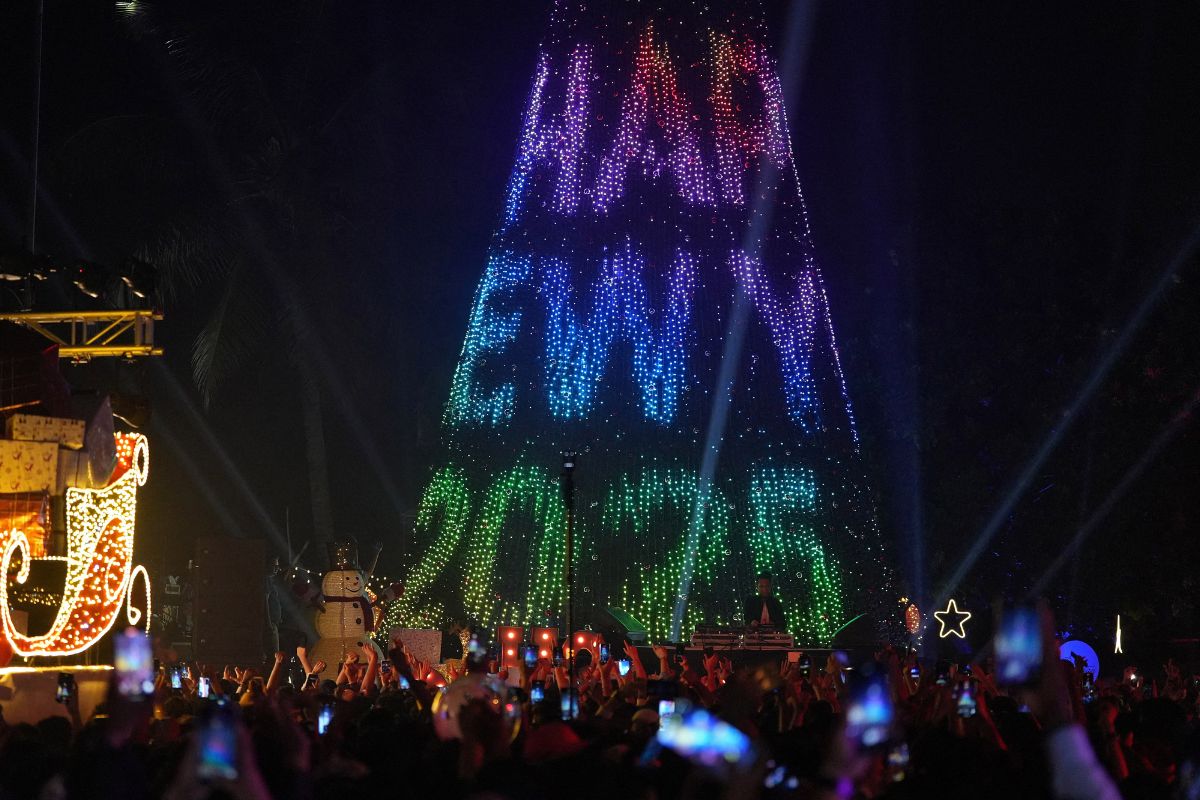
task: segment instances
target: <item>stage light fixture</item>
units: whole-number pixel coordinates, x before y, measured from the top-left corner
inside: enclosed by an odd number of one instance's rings
[[[585,650],[590,652],[593,659],[593,663],[598,663],[599,655],[599,647],[602,637],[596,632],[585,630],[575,631],[573,638],[573,648],[576,652]]]
[[[12,282],[17,282],[29,279],[41,281],[47,280],[48,276],[56,270],[50,257],[45,255],[38,255],[25,250],[11,250],[0,252],[0,280]]]
[[[500,659],[500,668],[508,668],[516,666],[519,662],[521,657],[520,644],[523,640],[524,634],[524,628],[515,626],[499,626],[497,631]]]
[[[108,289],[112,282],[112,273],[108,268],[95,262],[80,260],[71,267],[71,279],[74,286],[82,293],[94,299],[100,298]]]
[[[128,258],[122,264],[120,272],[120,279],[124,285],[130,289],[131,293],[140,299],[145,299],[153,294],[157,287],[157,270],[153,265],[136,258]]]
[[[558,641],[558,630],[554,628],[542,627],[534,627],[532,630],[532,643],[538,650],[538,657],[548,659],[552,658]]]

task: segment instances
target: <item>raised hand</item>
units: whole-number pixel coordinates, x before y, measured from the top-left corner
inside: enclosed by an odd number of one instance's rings
[[[566,670],[565,661],[563,666],[553,667],[553,673],[560,690],[564,690],[570,685],[569,678]]]
[[[841,665],[840,663],[832,651],[831,651],[826,661],[825,670],[826,674],[831,676],[841,672]]]
[[[655,645],[652,649],[659,661],[659,667],[658,674],[661,676],[671,676],[675,674],[668,654],[665,648],[659,645]]]

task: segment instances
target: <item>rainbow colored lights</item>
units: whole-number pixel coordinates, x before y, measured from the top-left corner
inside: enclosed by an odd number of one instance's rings
[[[685,340],[693,299],[695,263],[685,251],[676,252],[659,336],[655,336],[648,307],[648,298],[642,275],[647,265],[628,242],[604,260],[600,278],[593,290],[593,307],[585,324],[571,304],[569,266],[558,259],[549,260],[542,271],[544,278],[541,294],[545,301],[547,325],[544,361],[548,368],[546,381],[551,413],[558,418],[586,418],[610,360],[608,355],[618,341],[632,344],[634,377],[642,398],[642,409],[646,418],[664,424],[673,420],[686,369]]]
[[[508,382],[488,390],[480,387],[475,371],[486,358],[502,358],[517,340],[526,311],[501,309],[514,304],[514,297],[538,297],[534,306],[545,320],[544,389],[552,415],[562,418],[586,418],[616,343],[632,344],[633,372],[642,394],[642,408],[646,419],[661,423],[672,423],[679,394],[687,378],[686,340],[689,334],[697,266],[695,258],[681,249],[675,255],[663,317],[656,337],[645,282],[646,262],[627,240],[612,253],[604,253],[599,277],[591,290],[593,306],[583,319],[571,302],[573,265],[558,257],[542,258],[501,253],[493,255],[477,295],[468,335],[454,379],[446,420],[451,424],[473,422],[496,425],[511,419],[517,403],[515,384]],[[821,426],[816,386],[810,362],[825,300],[814,271],[804,271],[796,278],[796,295],[779,299],[761,265],[740,251],[729,256],[729,266],[769,329],[777,352],[789,415],[808,433]]]
[[[530,276],[530,259],[505,252],[492,254],[476,295],[467,335],[453,381],[445,420],[450,426],[468,421],[498,423],[512,416],[515,397],[515,385],[506,383],[488,391],[483,390],[475,384],[475,370],[490,352],[500,350],[516,339],[522,319],[522,313],[518,311],[507,312],[496,310],[492,305],[493,298],[519,287]]]
[[[803,643],[826,642],[851,616],[892,601],[890,574],[859,460],[859,443],[789,139],[783,94],[756,3],[714,0],[655,12],[640,2],[557,0],[534,73],[500,221],[472,306],[443,421],[448,453],[422,499],[416,529],[423,550],[407,576],[405,595],[390,607],[388,624],[430,626],[468,617],[484,629],[502,625],[538,626],[560,622],[564,603],[565,513],[556,472],[562,450],[578,451],[576,535],[577,611],[580,621],[597,620],[600,608],[619,607],[642,621],[657,640],[667,638],[685,572],[691,572],[683,631],[700,622],[735,624],[757,571],[773,572],[790,628]],[[718,446],[705,441],[733,302],[740,293],[751,309],[726,429]],[[708,447],[720,448],[715,475],[701,482],[700,465]]]
[[[620,201],[630,168],[640,164],[643,174],[656,177],[665,171],[673,177],[677,194],[691,204],[714,206],[711,174],[705,169],[689,103],[679,92],[674,68],[665,49],[656,44],[653,25],[649,24],[641,38],[635,58],[633,76],[621,107],[621,120],[609,151],[601,161],[594,191],[594,206],[597,212],[607,212]],[[656,130],[661,134],[657,138],[649,133]]]
[[[752,39],[736,42],[729,36],[713,32],[710,40],[711,86],[708,98],[714,148],[707,160],[702,145],[700,118],[679,87],[678,67],[665,44],[660,44],[651,21],[638,39],[629,86],[625,87],[615,134],[592,173],[595,181],[584,189],[585,144],[591,127],[592,95],[600,90],[592,76],[592,48],[582,43],[573,49],[565,69],[566,85],[558,111],[547,109],[547,92],[554,70],[549,54],[543,52],[538,60],[505,207],[505,224],[510,227],[520,219],[527,189],[537,170],[556,172],[551,209],[569,217],[578,211],[582,194],[591,194],[593,209],[602,215],[619,204],[635,171],[642,178],[658,179],[667,174],[673,191],[690,205],[714,207],[722,203],[736,206],[745,204],[749,163],[763,155],[779,168],[790,168],[792,159],[787,137],[782,91],[768,52]],[[762,96],[761,108],[749,114],[735,98],[735,87],[752,82]]]

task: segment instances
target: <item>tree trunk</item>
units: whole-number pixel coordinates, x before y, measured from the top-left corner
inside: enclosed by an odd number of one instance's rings
[[[314,372],[314,365],[309,357],[308,332],[300,319],[298,300],[292,292],[292,310],[289,317],[293,331],[293,347],[292,356],[299,382],[299,398],[301,402],[313,526],[313,543],[318,552],[317,557],[323,563],[326,557],[324,544],[333,541],[334,535],[321,395],[318,379]]]

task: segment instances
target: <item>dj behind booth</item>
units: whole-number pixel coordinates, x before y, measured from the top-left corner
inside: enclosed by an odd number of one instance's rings
[[[757,576],[755,593],[744,598],[740,625],[698,624],[687,642],[674,643],[676,656],[685,657],[687,653],[711,655],[717,653],[731,661],[735,667],[754,667],[771,664],[778,665],[782,658],[803,664],[818,663],[835,651],[841,653],[840,658],[853,660],[859,656],[870,657],[879,646],[873,620],[868,614],[859,614],[838,630],[833,641],[814,646],[807,642],[798,647],[795,638],[788,630],[783,604],[773,593],[772,575],[764,572]],[[651,653],[652,649],[646,640],[645,626],[620,609],[608,608],[608,613],[612,618],[604,632],[613,641],[629,640],[641,650]]]
[[[746,597],[743,606],[743,619],[746,627],[730,627],[707,625],[698,626],[691,638],[691,650],[720,651],[733,659],[736,665],[773,661],[777,660],[780,652],[792,651],[795,646],[794,637],[787,631],[782,602],[772,594],[772,579],[770,574],[764,572],[757,577],[757,593]]]
[[[786,625],[782,603],[772,594],[772,576],[768,573],[763,573],[757,576],[757,593],[747,597],[744,603],[743,617],[746,624],[753,628],[761,626],[767,626],[783,629]]]

